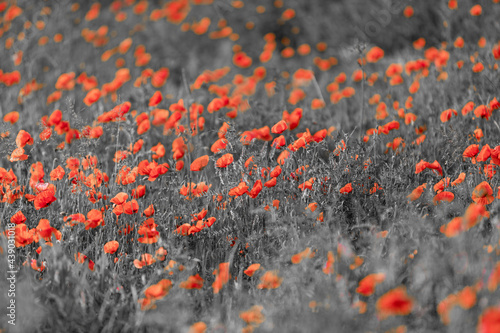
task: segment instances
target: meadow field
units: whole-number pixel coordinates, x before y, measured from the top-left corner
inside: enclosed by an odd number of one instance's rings
[[[0,0],[0,272],[0,332],[371,332],[404,333],[461,332],[500,333],[500,101],[500,0],[409,1],[405,0],[177,0],[52,1]]]

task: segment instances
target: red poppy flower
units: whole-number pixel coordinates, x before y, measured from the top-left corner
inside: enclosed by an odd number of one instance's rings
[[[265,321],[265,316],[262,314],[263,306],[259,305],[253,305],[249,310],[240,312],[239,316],[247,325],[253,329],[256,328]],[[246,332],[245,328],[242,330]]]
[[[104,222],[101,210],[91,209],[87,214],[87,219],[85,222],[85,226],[86,224],[85,230],[87,230],[91,228],[95,228],[100,225],[104,223]]]
[[[154,159],[158,159],[164,156],[166,151],[164,146],[159,141],[159,143],[151,148],[151,152],[152,150],[155,154],[152,155],[153,160]]]
[[[139,206],[137,200],[133,199],[133,200],[124,203],[123,206],[123,212],[126,214],[131,215],[137,213],[139,209]]]
[[[117,241],[113,240],[108,242],[104,245],[104,251],[105,253],[114,254],[117,250],[119,246],[119,244]]]
[[[450,185],[450,179],[451,178],[448,177],[444,178],[434,185],[433,189],[437,194],[441,193],[444,189],[445,187],[449,187]]]
[[[228,153],[219,158],[216,162],[216,166],[220,168],[225,168],[233,162],[233,155]]]
[[[55,196],[54,197],[55,191],[55,187],[52,185],[45,190],[44,190],[37,194],[34,200],[34,206],[36,210],[49,206],[51,203],[57,200]]]
[[[274,177],[272,178],[266,182],[265,181],[264,186],[269,188],[274,187],[277,183],[277,179],[278,178]]]
[[[99,16],[100,12],[101,4],[99,3],[94,3],[86,14],[85,16],[85,20],[87,21],[91,21],[95,19]]]
[[[252,63],[252,59],[246,55],[247,54],[241,51],[236,53],[235,53],[233,57],[233,62],[235,66],[242,68],[246,68],[250,67]]]
[[[128,198],[128,194],[124,193],[125,192],[120,192],[114,197],[109,201],[117,205],[121,205],[125,203],[125,202]]]
[[[149,100],[149,106],[155,106],[159,104],[163,99],[163,97],[160,91],[156,91],[153,95]]]
[[[343,187],[340,189],[340,193],[343,194],[347,194],[351,192],[352,192],[353,188],[352,187],[352,183],[349,183],[347,184]]]
[[[162,298],[166,296],[171,288],[172,287],[172,283],[169,279],[163,279],[156,284],[155,284],[147,288],[144,293],[146,298],[153,300],[157,300]]]
[[[335,257],[332,251],[329,251],[327,255],[327,260],[322,269],[322,272],[325,274],[333,274],[334,270]]]
[[[191,214],[193,218],[192,217],[192,222],[201,220],[207,216],[208,212],[205,208],[203,210],[196,214]]]
[[[259,178],[254,184],[250,192],[247,192],[248,195],[252,198],[256,198],[257,196],[261,191],[263,187],[262,186],[262,182]]]
[[[412,6],[406,6],[403,12],[404,16],[407,18],[409,18],[413,16],[414,14],[414,10]]]
[[[276,134],[280,134],[284,132],[284,131],[288,129],[288,125],[287,124],[284,120],[280,120],[279,122],[274,125],[271,129],[271,132]]]
[[[283,150],[285,151],[281,152],[277,159],[277,162],[279,165],[283,165],[285,162],[290,156],[291,152],[287,150]]]
[[[465,180],[466,174],[462,172],[451,184],[452,186],[456,186],[461,183]]]
[[[445,225],[440,226],[440,232],[444,234],[446,237],[450,238],[454,237],[458,235],[464,231],[463,221],[463,217],[455,217],[449,222]]]
[[[207,166],[209,159],[208,155],[204,155],[196,159],[191,163],[190,170],[193,171],[200,171],[204,169]]]
[[[472,200],[476,203],[482,205],[487,205],[493,202],[494,198],[492,194],[493,194],[493,191],[491,187],[488,182],[484,181],[483,182],[476,186],[472,194]]]
[[[448,109],[444,111],[443,111],[440,116],[440,121],[444,123],[450,120],[453,115],[456,116],[458,114],[456,110],[452,109]]]
[[[68,221],[66,224],[70,226],[73,226],[77,224],[75,223],[84,223],[85,221],[86,220],[84,215],[80,213],[76,213],[78,214],[74,214],[67,216],[66,215],[63,219],[65,222]]]
[[[184,161],[180,160],[176,162],[175,169],[178,171],[182,170],[184,167]]]
[[[83,101],[84,101],[85,104],[90,107],[93,104],[98,101],[101,96],[101,92],[98,88],[94,88],[88,92]]]
[[[12,153],[9,159],[12,162],[27,160],[28,159],[28,155],[24,154],[25,151],[24,148],[16,148]]]
[[[435,206],[436,205],[442,201],[452,202],[454,199],[454,194],[451,192],[445,191],[443,191],[439,193],[433,198],[433,202]]]
[[[480,62],[477,63],[473,65],[472,70],[474,73],[478,73],[483,71],[484,69],[484,65]]]
[[[219,138],[211,147],[211,152],[216,153],[223,151],[225,148],[226,150],[227,144],[230,142],[225,138]]]
[[[168,68],[164,67],[162,68],[161,68],[155,72],[153,74],[151,78],[151,83],[153,87],[158,88],[164,85],[169,76],[170,73]]]
[[[500,166],[500,144],[493,149],[491,151],[491,155],[492,161],[495,165]]]
[[[482,217],[484,217],[488,218],[490,215],[488,211],[486,211],[486,209],[484,205],[479,204],[472,202],[466,210],[463,219],[464,217],[464,226],[465,230],[468,230],[473,227],[480,221]]]
[[[213,290],[214,294],[218,294],[224,285],[228,283],[228,282],[231,277],[229,270],[230,266],[229,268],[230,262],[225,262],[227,263],[221,263],[219,264],[219,268],[214,270],[213,275],[217,276],[216,277],[215,280],[212,285]]]
[[[473,6],[470,10],[470,15],[475,16],[480,16],[482,13],[482,9],[481,5],[477,4]]]
[[[356,292],[364,296],[371,296],[375,291],[375,286],[380,283],[384,281],[386,276],[384,273],[375,273],[377,274],[372,274],[368,275],[361,280],[358,285]]]
[[[468,286],[463,289],[457,293],[457,301],[459,306],[466,310],[467,310],[473,307],[476,303],[477,298],[475,289],[472,287]]]
[[[62,235],[61,232],[54,228],[50,226],[50,224],[49,220],[45,219],[41,219],[38,224],[35,230],[35,241],[39,241],[39,238],[43,238],[46,242],[50,242],[52,235],[54,234],[57,240],[60,240]]]
[[[253,276],[253,275],[256,271],[260,269],[261,265],[258,263],[257,263],[250,265],[245,271],[244,269],[244,274],[245,274],[250,277]]]
[[[306,189],[313,191],[312,187],[316,179],[317,178],[313,177],[298,186],[298,188],[302,190],[303,192]]]
[[[186,281],[182,281],[179,285],[180,288],[187,289],[201,289],[203,286],[204,279],[198,274],[195,275],[191,276],[190,275]]]
[[[145,244],[152,244],[156,243],[159,239],[159,232],[155,229],[158,225],[154,222],[154,218],[149,218],[141,224],[138,231],[138,234],[142,236],[138,238],[138,242]]]
[[[62,120],[62,111],[60,110],[56,110],[50,114],[47,124],[48,126],[52,126],[59,125],[59,124]]]
[[[424,38],[420,38],[418,39],[413,42],[413,46],[416,50],[420,50],[425,46],[426,42]]]
[[[476,161],[479,162],[484,162],[488,160],[488,159],[491,155],[491,150],[492,150],[488,144],[484,145],[481,150],[478,154],[476,158]]]
[[[228,194],[231,196],[239,197],[240,196],[246,193],[249,187],[247,186],[245,182],[240,182],[237,186],[231,189],[230,190]]]
[[[155,109],[151,111],[151,116],[153,117],[152,124],[152,125],[157,126],[161,125],[166,123],[169,117],[169,111],[164,109]]]
[[[297,108],[291,113],[290,114],[286,111],[283,112],[283,119],[288,125],[290,129],[291,130],[295,129],[298,126],[303,115],[303,109],[301,108]],[[295,90],[299,91],[303,93],[303,91],[299,89]],[[305,93],[302,97],[303,98],[305,97]]]
[[[470,145],[464,150],[463,154],[463,158],[472,158],[472,163],[476,164],[475,163],[476,161],[475,157],[479,152],[479,145],[475,144],[471,145]]]
[[[229,99],[227,98],[215,98],[208,104],[207,109],[207,111],[210,113],[216,112],[225,107],[229,104]]]
[[[25,222],[26,222],[27,219],[26,218],[22,212],[23,211],[18,211],[11,217],[10,222],[16,224],[21,224]]]
[[[81,264],[83,264],[87,259],[88,261],[88,268],[92,271],[94,270],[94,266],[95,266],[94,262],[91,260],[85,255],[79,252],[76,254],[75,255],[75,261],[76,261]]]
[[[18,247],[24,247],[27,245],[31,244],[34,240],[35,229],[33,229],[29,230],[26,224],[17,224],[15,228],[15,246]]]
[[[189,329],[189,333],[205,333],[207,330],[207,325],[203,322],[199,321],[191,325]]]
[[[142,121],[138,124],[137,130],[137,134],[140,135],[141,135],[147,132],[150,128],[151,124],[149,120],[150,119],[146,119]]]
[[[487,177],[491,179],[496,173],[496,169],[495,171],[496,165],[490,163],[484,166],[484,173]]]
[[[272,177],[279,177],[277,176],[281,175],[281,166],[278,165],[275,167],[274,168],[269,175]]]
[[[23,130],[20,130],[16,138],[16,144],[18,148],[22,148],[26,146],[27,145],[32,145],[34,141],[33,140],[33,139],[29,133]]]
[[[366,55],[366,60],[371,63],[375,63],[377,62],[384,57],[384,51],[380,48],[376,46],[375,46],[368,51]]]
[[[494,98],[490,101],[490,107],[493,111],[494,110],[500,109],[500,102],[498,101],[496,97]]]
[[[494,292],[497,288],[499,283],[500,283],[500,260],[493,269],[488,279],[488,289],[490,292]]]
[[[261,278],[261,283],[256,287],[259,289],[274,289],[278,288],[281,284],[283,280],[283,279],[278,276],[276,271],[267,271]]]
[[[151,265],[156,262],[156,261],[151,254],[147,253],[141,255],[141,260],[135,259],[133,262],[134,266],[139,269],[142,269],[142,267]]]
[[[186,223],[182,225],[177,227],[175,231],[174,229],[174,233],[176,233],[183,236],[187,236],[190,228],[192,226],[188,223]]]
[[[310,249],[312,248],[308,247],[307,248],[300,252],[292,256],[291,259],[292,264],[299,264],[303,259],[315,257],[314,256],[315,253]]]
[[[278,150],[282,148],[282,147],[286,145],[286,141],[284,136],[282,135],[280,135],[280,136],[274,139],[271,146]]]
[[[56,90],[73,90],[76,82],[75,81],[75,75],[74,71],[69,73],[64,73],[59,76],[55,85]]]
[[[116,163],[118,163],[122,161],[127,158],[130,154],[130,152],[128,151],[121,151],[119,150],[115,152],[113,160]]]
[[[42,262],[40,266],[38,264],[37,260],[33,259],[31,259],[31,268],[37,271],[41,272],[46,268],[45,266],[45,262]]]
[[[149,206],[143,211],[143,215],[147,217],[152,217],[150,216],[154,215],[155,211],[153,204],[152,204]]]
[[[52,128],[48,127],[44,129],[39,135],[41,141],[45,141],[49,139],[52,135]]]
[[[417,174],[428,168],[438,172],[442,177],[442,168],[437,160],[436,160],[432,163],[427,162],[423,160],[421,160],[418,164],[417,162],[415,174]]]
[[[492,110],[489,106],[485,105],[478,105],[474,110],[474,115],[478,118],[485,118],[486,120],[490,120],[489,119],[492,114]]]
[[[386,293],[377,300],[376,305],[379,317],[382,319],[384,319],[390,316],[399,315],[406,315],[410,314],[413,308],[413,300],[407,293],[405,287],[401,286],[391,290]]]
[[[15,124],[19,119],[19,114],[17,111],[13,111],[4,115],[3,120],[5,122],[10,122],[11,124]]]
[[[493,307],[486,308],[482,313],[479,318],[477,328],[477,333],[491,333],[500,332],[500,307],[496,306],[497,307]]]
[[[456,294],[450,294],[445,298],[438,304],[437,311],[440,316],[442,323],[446,325],[449,325],[450,321],[449,314],[452,309],[456,306],[457,302],[457,298]]]

